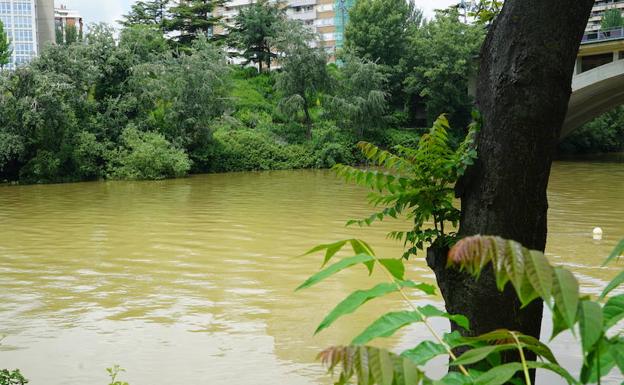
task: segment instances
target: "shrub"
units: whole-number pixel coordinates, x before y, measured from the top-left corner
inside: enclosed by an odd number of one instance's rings
[[[141,132],[130,126],[122,132],[122,140],[123,146],[110,154],[109,177],[116,179],[145,180],[154,180],[185,176],[191,168],[191,162],[187,154],[181,149],[173,147],[161,134],[150,132]]]
[[[23,377],[19,370],[10,371],[5,369],[0,371],[0,385],[23,385],[28,383],[29,381]]]
[[[103,176],[105,163],[106,149],[105,144],[99,142],[94,134],[87,132],[82,132],[77,136],[73,154],[74,162],[75,162],[78,176],[83,179],[97,179]]]
[[[209,156],[211,160],[208,171],[219,172],[253,170],[288,169],[293,169],[309,167],[313,165],[313,160],[308,150],[303,145],[291,145],[278,143],[274,135],[265,131],[239,130],[241,131],[219,131],[214,134],[214,142],[211,148]]]

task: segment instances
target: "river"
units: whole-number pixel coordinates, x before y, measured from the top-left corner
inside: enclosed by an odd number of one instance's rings
[[[384,311],[404,307],[397,296],[370,302],[359,312],[341,319],[331,328],[313,337],[316,326],[330,309],[355,288],[369,288],[384,277],[368,277],[363,268],[344,272],[320,285],[298,293],[292,290],[320,266],[320,256],[294,257],[316,244],[355,236],[368,240],[380,256],[399,257],[401,246],[385,238],[385,231],[406,226],[403,222],[384,223],[370,229],[344,228],[346,219],[365,217],[371,210],[366,203],[366,190],[343,183],[330,172],[309,170],[209,175],[157,182],[101,182],[54,185],[0,187],[0,334],[6,335],[0,346],[0,368],[20,368],[33,385],[107,385],[106,368],[118,363],[127,370],[120,378],[134,385],[226,385],[326,385],[332,380],[314,358],[323,347],[348,343],[355,334]],[[575,271],[585,293],[597,294],[622,266],[598,267],[624,233],[624,163],[583,161],[554,163],[549,192],[550,204],[548,258]],[[379,344],[398,351],[416,344],[427,332],[416,325]],[[580,356],[568,335],[554,341],[564,365],[574,371]],[[407,275],[414,280],[433,282],[433,276],[420,258],[411,261]],[[592,241],[592,227],[603,227],[604,240]],[[440,375],[443,366],[439,361],[428,368],[433,375]],[[439,297],[413,297],[419,302],[439,303]],[[558,384],[552,377],[542,376],[541,384]],[[441,322],[435,326],[442,329],[448,326]],[[613,374],[610,383],[620,383]]]

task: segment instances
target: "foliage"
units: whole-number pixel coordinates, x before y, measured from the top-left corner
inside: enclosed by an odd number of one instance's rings
[[[124,18],[119,23],[125,27],[132,27],[138,25],[156,25],[161,31],[165,31],[165,26],[169,4],[172,0],[148,0],[146,1],[138,1],[132,4],[130,12],[122,17]]]
[[[621,10],[616,8],[612,8],[606,10],[602,16],[601,26],[601,30],[608,30],[614,28],[620,27],[624,27],[624,19],[622,16]]]
[[[4,29],[4,24],[0,20],[0,71],[5,65],[9,64],[11,58],[12,52],[10,45],[10,40],[8,35]]]
[[[561,267],[553,267],[542,252],[526,249],[516,242],[496,237],[473,236],[459,241],[448,254],[448,268],[462,270],[478,278],[482,274],[494,274],[499,290],[503,290],[509,282],[524,306],[540,297],[553,313],[553,338],[562,331],[578,329],[583,357],[583,367],[577,379],[560,365],[549,347],[535,338],[510,330],[495,330],[477,337],[462,337],[458,332],[439,334],[431,327],[430,317],[445,317],[466,329],[470,327],[468,319],[460,315],[451,315],[430,305],[423,307],[416,306],[409,299],[406,291],[415,289],[432,295],[434,287],[405,280],[405,259],[380,259],[365,241],[353,239],[317,246],[306,254],[324,252],[323,269],[301,285],[299,289],[311,287],[347,268],[363,264],[370,274],[377,266],[386,274],[389,282],[379,284],[372,289],[355,291],[334,308],[320,325],[317,332],[329,326],[337,319],[356,310],[364,303],[398,291],[411,310],[387,312],[375,321],[353,340],[350,346],[329,348],[318,356],[331,372],[339,367],[340,375],[336,384],[348,384],[354,376],[359,384],[427,384],[452,385],[522,383],[519,379],[511,380],[518,373],[522,373],[525,384],[531,384],[530,369],[550,370],[569,384],[600,383],[600,378],[606,376],[615,367],[624,374],[622,355],[624,340],[613,328],[624,316],[624,294],[609,296],[612,291],[624,282],[624,272],[611,282],[597,301],[580,295],[578,282],[572,273]],[[376,338],[391,336],[404,327],[413,323],[424,323],[433,339],[424,341],[398,355],[385,350],[362,345]],[[423,366],[432,359],[441,355],[450,356],[450,367],[458,368],[435,382],[425,374]],[[356,254],[325,267],[348,244]],[[520,361],[502,364],[502,354],[515,351],[519,353]],[[528,350],[538,356],[536,361],[527,360],[525,354]],[[460,357],[456,356],[454,349],[460,347],[469,348]],[[624,251],[624,241],[613,255]]]
[[[280,63],[282,67],[282,71],[276,81],[276,90],[283,96],[278,106],[284,114],[294,119],[300,110],[304,112],[304,121],[307,127],[307,137],[312,138],[312,117],[310,111],[317,99],[319,93],[327,87],[329,77],[326,69],[327,57],[325,52],[314,35],[302,24],[296,21],[284,21],[275,45],[283,54],[280,58]]]
[[[267,0],[262,0],[252,3],[249,7],[241,9],[235,19],[235,24],[228,34],[228,41],[231,47],[236,48],[240,53],[234,54],[245,58],[245,64],[252,63],[258,64],[261,73],[263,69],[263,64],[266,64],[266,68],[270,71],[272,60],[278,56],[272,49],[271,41],[277,37],[278,28],[285,18],[285,10],[279,2],[273,4]]]
[[[427,23],[409,36],[409,53],[403,64],[407,73],[405,83],[405,89],[408,95],[417,95],[424,103],[429,123],[439,115],[445,112],[449,114],[453,125],[462,126],[469,120],[473,102],[472,98],[468,94],[469,78],[477,73],[477,58],[486,33],[482,27],[460,22],[457,11],[437,12],[435,19]]]
[[[174,147],[160,134],[152,132],[141,132],[129,125],[122,133],[122,140],[123,146],[111,153],[110,169],[109,174],[113,179],[123,179],[138,180],[149,179],[153,180],[186,176],[191,167],[191,162],[184,151]]]
[[[329,97],[329,108],[335,121],[343,127],[354,130],[361,139],[365,129],[381,126],[383,117],[388,108],[385,89],[387,78],[378,64],[352,56],[348,56],[340,73],[341,77],[336,83],[338,89],[334,91],[334,96]]]
[[[201,164],[202,160],[200,154],[209,143],[211,135],[210,124],[223,114],[229,103],[230,82],[229,71],[222,53],[208,42],[207,38],[203,37],[193,42],[191,52],[178,56],[166,53],[158,60],[135,67],[133,75],[129,82],[141,106],[140,116],[144,119],[141,128],[146,128],[158,132],[175,145],[186,150],[193,161]]]
[[[415,149],[399,146],[395,147],[395,153],[383,150],[369,143],[362,142],[358,145],[371,166],[378,167],[382,169],[360,169],[349,166],[339,165],[333,169],[347,180],[369,187],[373,190],[369,195],[369,202],[375,206],[383,206],[383,209],[364,219],[348,221],[348,224],[370,225],[377,220],[404,215],[413,221],[413,228],[407,231],[391,232],[388,237],[403,241],[410,246],[403,257],[407,258],[431,243],[449,244],[453,240],[455,233],[449,230],[450,226],[456,227],[460,216],[459,210],[453,206],[454,193],[453,186],[458,179],[473,162],[476,157],[476,150],[473,146],[474,138],[479,126],[476,122],[471,125],[469,134],[456,151],[450,147],[448,133],[449,123],[443,114],[434,123],[428,134],[423,135]],[[426,225],[432,219],[434,223],[434,229],[430,228]]]
[[[165,23],[167,31],[176,33],[174,38],[177,43],[184,47],[190,46],[193,41],[201,36],[208,37],[213,37],[214,29],[222,17],[216,16],[216,12],[217,7],[221,6],[226,2],[223,0],[185,0],[187,1],[177,2],[176,5],[169,8],[170,17]]]
[[[0,385],[23,385],[28,383],[29,381],[23,377],[19,370],[10,371],[5,369],[0,371]]]
[[[267,132],[257,131],[241,130],[239,131],[217,131],[214,135],[214,143],[211,147],[208,156],[210,166],[209,170],[215,172],[254,170],[266,170],[308,168],[313,165],[313,159],[304,146],[279,143],[273,135]]]
[[[422,11],[415,7],[414,3],[401,0],[361,0],[356,2],[354,6],[349,13],[349,22],[345,28],[345,48],[358,56],[380,64],[393,66],[397,64],[407,48],[407,39],[411,30],[418,28],[422,21]]]
[[[566,153],[590,153],[619,152],[624,151],[624,107],[621,106],[602,115],[573,132],[559,144],[559,151]]]
[[[126,382],[118,381],[117,378],[121,372],[125,372],[125,369],[121,368],[119,365],[115,365],[111,368],[106,369],[111,380],[109,385],[130,385]]]
[[[478,0],[474,1],[472,9],[469,11],[468,15],[472,17],[477,23],[482,24],[491,24],[501,11],[503,4],[503,0]]]

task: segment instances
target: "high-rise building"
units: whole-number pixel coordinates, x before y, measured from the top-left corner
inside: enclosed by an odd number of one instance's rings
[[[620,12],[624,12],[624,0],[597,0],[594,4],[589,20],[586,30],[587,32],[591,32],[598,31],[601,29],[602,18],[605,11],[612,9],[616,9],[620,11]]]
[[[78,11],[74,10],[67,9],[66,5],[60,5],[60,7],[54,9],[54,13],[56,33],[60,36],[57,36],[57,43],[60,38],[64,43],[67,39],[68,29],[74,28],[77,36],[82,36],[83,32],[84,24],[83,19]]]
[[[8,35],[13,53],[8,68],[10,69],[28,62],[38,54],[45,44],[54,43],[54,0],[0,0],[0,20],[3,24],[4,28]]]
[[[333,57],[337,49],[341,48],[343,43],[344,27],[348,18],[348,11],[356,0],[289,0],[283,3],[286,8],[286,14],[289,19],[300,21],[318,33],[327,52]],[[255,0],[229,0],[222,8],[217,11],[218,15],[223,17],[223,21],[226,26],[226,29],[219,28],[215,33],[222,34],[227,34],[227,26],[232,26],[236,16],[241,9],[250,5]]]

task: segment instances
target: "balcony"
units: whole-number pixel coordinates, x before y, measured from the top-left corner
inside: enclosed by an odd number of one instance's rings
[[[617,40],[624,39],[624,27],[617,27],[607,30],[586,32],[582,39],[581,44],[587,44],[599,42],[603,42],[613,40]]]
[[[312,6],[316,5],[317,0],[290,0],[292,1],[288,1],[288,7],[291,8],[297,7]]]

